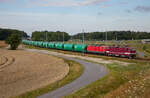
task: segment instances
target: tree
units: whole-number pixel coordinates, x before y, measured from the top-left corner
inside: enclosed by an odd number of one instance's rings
[[[115,39],[120,40],[131,40],[132,38],[137,40],[140,39],[150,39],[150,32],[142,32],[128,31],[107,31],[107,39],[110,40],[117,40]],[[105,40],[106,34],[106,32],[87,32],[89,33],[84,33],[85,37],[85,40],[90,40],[88,39],[93,40]],[[81,33],[79,33],[72,36],[74,39],[80,39],[81,40],[82,39],[82,35],[84,34]]]
[[[32,40],[37,41],[64,41],[62,40],[67,41],[70,39],[70,35],[66,32],[56,31],[57,32],[51,31],[34,31],[36,32],[32,32]]]
[[[28,38],[29,37],[26,32],[18,30],[12,29],[6,29],[0,28],[0,40],[4,40],[8,39],[8,37],[12,34],[17,34],[24,38]]]
[[[21,41],[21,36],[17,34],[13,34],[9,37],[8,38],[5,42],[8,44],[10,44],[10,49],[12,50],[16,50],[21,42],[22,40]]]

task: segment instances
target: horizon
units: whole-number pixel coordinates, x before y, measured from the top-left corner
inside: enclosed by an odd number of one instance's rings
[[[150,1],[146,0],[128,0],[124,1],[116,0],[43,0],[45,1],[39,0],[0,0],[0,12],[1,10],[0,17],[0,27],[3,28],[18,29],[24,31],[29,35],[30,35],[35,31],[45,31],[43,30],[52,31],[63,31],[67,32],[71,35],[82,32],[83,28],[85,32],[93,32],[97,31],[101,32],[108,31],[141,31],[150,32]]]
[[[129,30],[117,30],[103,31],[95,31],[87,32],[89,31],[84,32],[86,31],[82,32],[84,31],[78,32],[74,34],[68,33],[70,32],[56,30],[56,31],[42,30],[36,30],[32,32],[31,33],[31,34],[28,33],[26,32],[23,30],[10,28],[0,28],[1,29],[5,29],[16,30],[23,31],[26,33],[27,33],[27,35],[31,37],[33,32],[37,32],[35,31],[42,32],[46,32],[44,31],[51,32],[65,32],[69,34],[71,36],[73,36],[77,34],[83,33],[87,33],[100,32],[104,33],[107,32],[115,32],[113,31],[117,32],[121,31],[119,32],[123,31],[128,32],[126,31],[135,32],[143,32],[150,33],[149,31],[137,31],[131,30],[133,31]]]

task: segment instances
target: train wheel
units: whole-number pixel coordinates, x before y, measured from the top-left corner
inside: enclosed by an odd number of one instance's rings
[[[132,56],[132,59],[135,59],[135,56]]]
[[[131,59],[134,57],[130,56],[127,58]]]
[[[123,58],[123,55],[119,55],[119,57]]]
[[[106,53],[103,55],[108,56],[110,56]]]

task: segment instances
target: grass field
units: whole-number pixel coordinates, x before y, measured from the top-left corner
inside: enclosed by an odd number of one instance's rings
[[[37,53],[33,52],[30,52],[22,50],[16,50],[0,49],[0,91],[0,98],[9,98],[9,97],[18,95],[26,92],[29,91],[42,87],[60,80],[64,78],[68,73],[69,72],[69,68],[68,64],[64,62],[64,60],[50,55]]]
[[[148,96],[150,96],[150,77],[149,71],[150,73],[150,61],[146,61],[133,59],[120,58],[103,56],[87,54],[86,54],[83,56],[89,56],[95,58],[101,58],[105,60],[116,60],[130,63],[132,63],[126,66],[116,63],[111,64],[107,64],[101,63],[108,68],[110,72],[109,75],[108,75],[102,79],[97,81],[78,91],[70,95],[66,96],[66,98],[99,98],[103,97],[110,98],[120,97],[121,98],[136,97],[136,96],[145,98]],[[56,50],[50,49],[46,49],[46,50],[59,52],[67,54],[80,55],[84,55],[82,54],[80,53]],[[37,47],[30,46],[26,46],[29,48],[35,48]],[[36,48],[39,49],[44,49],[42,48]],[[143,93],[138,93],[141,92]]]
[[[66,98],[86,98],[102,98],[100,97],[109,98],[117,98],[115,97],[122,98],[127,98],[131,97],[132,98],[136,96],[138,96],[146,98],[148,98],[143,96],[150,96],[150,93],[146,93],[150,91],[149,86],[150,88],[150,79],[148,79],[144,82],[143,83],[143,79],[150,77],[149,70],[150,72],[150,63],[146,62],[137,62],[136,64],[132,64],[127,66],[123,66],[119,64],[116,63],[112,64],[104,64],[109,70],[110,71],[109,75],[108,75],[102,79],[97,81],[82,89],[72,94],[65,97]],[[141,90],[145,89],[144,90],[144,91]],[[141,91],[142,93],[139,92]],[[142,89],[141,87],[142,85]],[[135,88],[137,89],[134,89]],[[132,90],[133,89],[135,90]],[[133,92],[135,93],[132,93]]]

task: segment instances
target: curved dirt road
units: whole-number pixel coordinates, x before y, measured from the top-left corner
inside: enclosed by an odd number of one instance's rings
[[[69,84],[68,84],[63,87],[57,89],[49,93],[39,96],[38,98],[60,98],[78,90],[81,88],[82,88],[90,84],[95,81],[100,79],[101,78],[102,78],[108,74],[108,72],[106,68],[105,67],[95,63],[93,63],[86,61],[82,60],[72,57],[70,57],[64,54],[56,53],[50,51],[44,50],[29,49],[25,49],[28,51],[37,52],[44,53],[57,56],[62,57],[67,59],[76,61],[82,64],[85,68],[84,73],[77,79]]]

